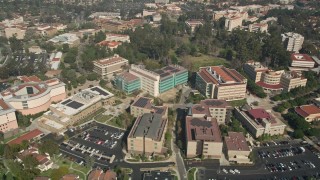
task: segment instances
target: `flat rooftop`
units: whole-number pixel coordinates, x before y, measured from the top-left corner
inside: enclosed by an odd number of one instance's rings
[[[131,82],[137,80],[139,80],[139,78],[131,73],[127,72],[125,72],[119,75],[118,76],[124,80],[126,82]]]
[[[98,86],[96,86],[86,89],[85,89],[69,98],[57,104],[52,104],[51,107],[52,107],[63,113],[67,115],[74,115],[90,106],[95,103],[101,100],[113,97],[113,94],[106,90]]]
[[[238,72],[234,69],[225,68],[224,66],[210,66],[208,67],[204,67],[200,68],[199,72],[197,73],[202,79],[208,83],[216,84],[221,86],[225,85],[244,84],[246,79]]]
[[[161,115],[165,114],[168,108],[165,106],[155,106],[152,104],[153,100],[153,99],[145,97],[137,97],[134,101],[131,106],[139,107],[140,108],[150,109],[150,113],[151,112],[158,114],[162,114]]]
[[[227,108],[231,107],[229,103],[228,102],[224,100],[212,99],[208,99],[204,100],[201,100],[199,104],[196,104],[191,107],[192,114],[205,114],[209,116],[210,116],[209,108]]]
[[[94,60],[94,64],[96,64],[102,66],[107,66],[122,62],[128,62],[128,60],[124,58],[120,57],[120,56],[115,54],[114,56],[108,58],[95,61]]]
[[[249,147],[244,136],[242,132],[228,132],[228,136],[225,137],[224,140],[228,151],[250,151]]]
[[[187,71],[184,67],[176,65],[171,65],[164,67],[158,70],[155,70],[154,72],[159,75],[161,79],[165,78],[174,74],[182,73],[183,72]]]
[[[132,138],[140,137],[144,137],[152,139],[156,141],[160,141],[162,136],[164,132],[167,121],[166,119],[162,119],[162,116],[159,114],[151,113],[147,113],[137,118],[133,126],[129,135],[129,137],[134,137]]]
[[[186,119],[186,125],[187,137],[188,141],[195,141],[200,140],[216,142],[222,142],[222,140],[220,130],[216,119],[212,118],[213,119],[209,120],[202,118],[197,118],[189,116],[187,116]]]
[[[291,60],[294,61],[301,61],[310,62],[314,62],[314,61],[309,55],[305,54],[302,54],[294,53],[292,54],[291,55]]]

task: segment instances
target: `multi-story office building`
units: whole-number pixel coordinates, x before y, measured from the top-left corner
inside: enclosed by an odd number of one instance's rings
[[[243,18],[239,16],[234,16],[236,17],[227,17],[225,21],[225,27],[227,31],[231,31],[236,28],[241,28],[242,26],[242,24]]]
[[[167,127],[167,119],[162,117],[160,114],[154,113],[147,113],[138,117],[135,122],[128,136],[127,141],[127,148],[129,153],[134,154],[144,154],[148,155],[153,154],[162,154],[166,152],[165,147],[164,149],[165,134]]]
[[[16,36],[16,38],[20,40],[23,39],[24,39],[26,33],[26,29],[25,27],[21,27],[15,26],[17,27],[8,27],[4,29],[4,32],[7,39],[9,39],[11,37]]]
[[[18,128],[17,119],[16,120],[15,110],[14,108],[5,102],[1,99],[0,100],[0,130],[1,132],[5,132]]]
[[[265,109],[259,108],[255,109],[249,108],[250,109],[240,108],[235,108],[235,116],[239,119],[242,124],[252,135],[252,136],[256,138],[264,134],[275,135],[282,135],[284,132],[286,125],[272,115],[271,112],[267,112]]]
[[[221,136],[218,124],[216,119],[209,117],[196,117],[186,116],[186,148],[187,146],[186,156],[189,158],[200,156],[207,158],[214,159],[220,159],[222,155],[222,149],[223,145]]]
[[[221,124],[225,124],[230,118],[232,107],[228,102],[224,100],[210,99],[205,99],[207,100],[203,100],[198,104],[193,105],[189,110],[189,116],[196,117],[205,117],[203,116],[211,117],[216,119],[219,125]]]
[[[180,66],[176,65],[170,65],[158,70],[152,71],[146,69],[142,66],[140,65],[136,65],[132,64],[130,69],[129,72],[130,73],[140,78],[141,89],[146,92],[155,97],[159,96],[162,93],[169,90],[174,88],[175,86],[186,83],[188,79],[188,71],[184,68]]]
[[[121,71],[124,66],[128,65],[128,60],[123,58],[116,54],[114,56],[104,59],[95,61],[93,62],[94,66],[94,72],[95,72],[100,75],[104,78],[109,75],[111,75],[114,73]]]
[[[119,89],[123,91],[127,94],[130,94],[136,91],[140,90],[141,84],[140,79],[136,76],[128,72],[125,72],[115,77],[114,82],[115,82],[115,86]]]
[[[82,90],[82,91],[68,98],[61,102],[56,104],[52,104],[49,111],[48,111],[39,119],[38,123],[41,127],[49,130],[53,132],[60,132],[66,129],[66,127],[72,125],[76,122],[87,117],[87,116],[91,115],[100,109],[106,104],[112,104],[113,100],[109,100],[113,95],[113,94],[98,86],[95,86],[90,88]]]
[[[311,122],[320,120],[320,108],[315,105],[311,104],[309,105],[305,105],[299,106],[295,108],[295,112],[302,117],[308,122]]]
[[[235,100],[244,99],[246,91],[247,79],[243,77],[240,73],[233,69],[226,68],[222,66],[211,66],[207,67],[201,67],[199,71],[196,75],[196,88],[200,93],[209,98],[219,99],[224,100]]]
[[[229,162],[233,162],[239,164],[247,164],[251,163],[249,157],[249,155],[251,151],[244,136],[242,132],[228,132],[228,136],[224,137],[225,152],[226,152]]]
[[[266,23],[252,23],[254,24],[249,24],[248,29],[249,27],[249,32],[259,32],[263,33],[266,32],[267,34],[268,30],[268,24]]]
[[[291,55],[291,65],[292,67],[309,68],[313,68],[315,66],[315,62],[309,55],[305,54],[300,54],[294,53],[292,54]]]
[[[66,97],[65,84],[58,79],[54,78],[46,81],[41,81],[37,78],[32,77],[30,78],[26,77],[22,77],[24,83],[11,87],[2,92],[1,92],[0,96],[5,102],[9,104],[15,109],[25,115],[31,114],[35,114],[47,110],[52,102],[58,102],[62,100]]]
[[[248,76],[251,79],[255,81],[257,85],[261,86],[265,91],[270,92],[279,92],[283,91],[288,92],[293,88],[302,87],[306,86],[307,80],[307,79],[302,76],[302,74],[296,71],[292,71],[286,72],[283,70],[276,71],[270,70],[266,67],[261,64],[262,63],[252,61],[248,61],[243,67],[244,71]]]
[[[169,107],[163,106],[154,106],[153,103],[153,99],[144,97],[137,97],[131,105],[130,108],[130,114],[134,116],[134,117],[138,117],[141,116],[146,113],[154,113],[159,114],[163,117],[161,118],[167,118],[168,108]]]
[[[287,51],[298,53],[301,48],[304,41],[304,37],[298,33],[288,32],[289,33],[281,34],[282,38],[282,43],[283,41],[285,48],[286,46]]]

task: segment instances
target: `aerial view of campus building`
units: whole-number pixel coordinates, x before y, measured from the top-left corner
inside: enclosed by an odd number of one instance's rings
[[[18,128],[17,120],[16,118],[15,109],[10,105],[5,102],[1,99],[0,100],[0,131],[3,132],[9,131],[14,129]]]
[[[128,136],[127,140],[127,144],[128,152],[132,154],[149,154],[147,155],[154,154],[162,154],[166,152],[164,148],[164,143],[165,133],[167,129],[167,119],[162,117],[160,114],[152,113],[146,113],[137,118]]]
[[[273,115],[269,112],[262,108],[254,108],[246,107],[238,108],[239,107],[235,108],[235,115],[240,121],[243,125],[251,134],[252,136],[256,138],[263,135],[263,134],[276,135],[282,135],[284,132],[286,125]]]
[[[146,92],[155,97],[157,97],[162,93],[174,88],[178,85],[186,83],[188,79],[188,71],[184,68],[180,66],[176,65],[172,65],[164,67],[160,69],[152,71],[146,69],[142,66],[140,65],[136,65],[132,64],[130,69],[129,72],[130,73],[140,78],[141,90],[142,90]]]
[[[245,138],[242,132],[228,132],[228,136],[224,137],[225,153],[226,151],[227,156],[229,161],[232,162],[239,164],[250,164],[252,163],[249,158],[249,155],[251,151]]]
[[[200,156],[207,158],[214,159],[220,159],[222,156],[222,152],[223,144],[221,135],[219,127],[216,119],[209,117],[195,117],[187,116],[186,119],[186,156],[189,158]]]
[[[58,79],[55,78],[50,80],[42,81],[39,79],[31,80],[24,77],[24,83],[19,84],[15,86],[9,88],[2,92],[0,96],[5,102],[9,104],[15,109],[25,115],[31,114],[35,114],[44,111],[48,109],[52,102],[58,102],[66,98],[65,84]]]
[[[124,73],[117,75],[114,80],[115,84],[115,86],[119,89],[123,91],[127,94],[132,94],[132,93],[137,91],[140,90],[141,86],[141,83],[140,78],[128,72],[124,72]]]
[[[128,65],[128,60],[119,56],[120,55],[115,54],[114,56],[104,59],[98,60],[93,62],[94,66],[94,72],[95,72],[104,78],[108,76],[106,75],[111,75],[114,73],[121,71],[124,66]]]
[[[168,107],[164,106],[157,106],[153,105],[153,99],[145,97],[137,97],[134,101],[130,106],[130,114],[134,116],[135,117],[141,116],[146,113],[153,113],[160,114],[163,118],[167,118],[168,112]]]
[[[67,126],[71,125],[80,120],[83,119],[101,109],[104,104],[110,103],[109,98],[113,97],[113,94],[102,88],[98,86],[97,86],[86,89],[66,99],[61,102],[56,104],[52,104],[49,111],[45,112],[39,121],[39,125],[44,128],[54,132],[59,132],[67,128]]]
[[[196,75],[196,88],[200,93],[209,98],[225,100],[229,101],[232,100],[239,100],[245,98],[246,91],[247,79],[245,78],[238,72],[234,69],[230,69],[223,66],[211,66],[207,67],[201,67]]]

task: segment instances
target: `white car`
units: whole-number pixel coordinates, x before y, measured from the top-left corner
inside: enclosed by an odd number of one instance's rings
[[[234,172],[238,173],[239,175],[240,173],[240,171],[238,169],[234,169]]]
[[[235,172],[231,169],[228,171],[233,174],[235,174]]]
[[[227,174],[228,174],[228,171],[225,169],[222,170],[222,171]]]

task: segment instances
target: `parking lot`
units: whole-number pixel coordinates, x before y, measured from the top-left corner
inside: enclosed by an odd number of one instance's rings
[[[297,143],[293,144],[284,142],[280,143],[276,142],[276,145],[272,143],[268,145],[263,145],[259,148],[257,148],[254,152],[256,155],[257,161],[254,166],[224,166],[217,170],[212,169],[208,169],[201,171],[203,179],[237,179],[241,178],[246,179],[294,179],[307,179],[307,177],[313,177],[320,180],[320,159],[318,156],[319,152],[318,152],[311,146],[303,144]]]
[[[60,145],[60,149],[61,153],[75,160],[78,164],[85,165],[85,160],[87,156],[94,158],[95,162],[94,166],[107,167],[114,162],[122,162],[124,157],[122,150],[122,139],[124,135],[124,131],[103,124],[95,123],[91,125],[82,126],[79,130],[70,129],[68,133],[70,135],[74,134],[70,139],[64,142]]]

